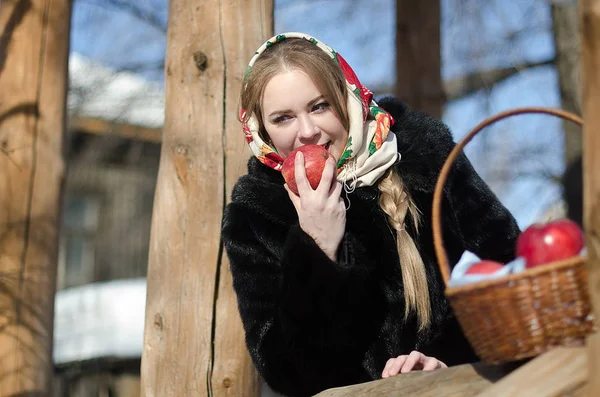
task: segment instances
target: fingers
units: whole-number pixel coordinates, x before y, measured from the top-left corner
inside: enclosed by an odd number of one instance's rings
[[[337,198],[343,203],[343,198],[342,200],[341,194],[343,186],[341,182],[335,182],[331,187],[329,194],[330,197]]]
[[[382,378],[386,378],[394,376],[398,374],[407,357],[406,355],[402,355],[395,358],[392,358],[388,360],[382,373]]]
[[[432,371],[441,368],[447,368],[447,365],[433,357],[429,357],[417,351],[413,351],[408,355],[402,355],[388,360],[382,373],[382,378],[386,378],[397,375],[400,373],[406,373],[415,370]]]
[[[332,187],[332,182],[334,181],[336,172],[336,166],[335,161],[330,157],[326,162],[326,164],[322,173],[320,182],[316,190],[321,191],[329,192]]]
[[[386,363],[386,364],[383,371],[382,372],[382,378],[387,378],[391,376],[390,373],[390,369],[393,364],[396,360],[396,358],[390,358]]]
[[[298,152],[295,157],[294,162],[294,166],[295,178],[298,190],[300,196],[304,195],[309,189],[312,191],[311,187],[306,176],[305,164],[304,159],[302,152]]]
[[[425,371],[432,371],[436,369],[440,368],[440,364],[444,364],[432,357],[425,357],[424,361],[423,362],[423,366],[422,370]]]
[[[417,351],[412,351],[408,356],[402,367],[400,371],[401,373],[405,373],[409,372],[415,368],[418,364],[421,364],[425,357],[423,354]]]
[[[389,376],[394,376],[398,374],[405,363],[406,359],[407,360],[408,356],[404,355],[402,355],[397,357],[395,361],[391,366],[389,372]]]

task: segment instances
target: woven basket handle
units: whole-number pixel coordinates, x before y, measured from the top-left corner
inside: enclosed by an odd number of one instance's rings
[[[434,193],[432,215],[432,220],[434,243],[435,251],[438,263],[446,288],[450,277],[450,268],[444,245],[441,228],[441,203],[444,185],[446,181],[452,165],[463,149],[472,139],[476,135],[484,128],[502,119],[512,116],[522,114],[547,114],[571,121],[581,126],[583,125],[583,120],[578,116],[572,113],[559,109],[539,107],[523,107],[502,112],[485,119],[475,127],[456,144],[446,160],[440,172],[436,185]]]

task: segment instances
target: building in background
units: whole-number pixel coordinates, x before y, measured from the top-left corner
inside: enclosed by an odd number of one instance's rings
[[[139,370],[142,351],[147,268],[153,200],[160,154],[160,137],[164,114],[164,94],[158,85],[150,83],[131,73],[115,73],[76,54],[71,54],[69,64],[70,81],[69,98],[69,129],[67,134],[66,155],[68,163],[60,240],[55,310],[54,357],[56,368],[55,396],[84,397],[92,396],[129,397],[139,396]]]

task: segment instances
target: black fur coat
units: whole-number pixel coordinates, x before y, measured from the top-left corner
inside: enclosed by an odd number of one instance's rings
[[[234,189],[223,219],[222,237],[231,265],[234,286],[245,331],[247,347],[259,373],[274,390],[289,396],[312,395],[324,389],[379,379],[387,359],[416,350],[452,365],[476,361],[476,357],[453,316],[443,292],[443,285],[434,253],[431,220],[433,190],[441,167],[454,144],[450,131],[440,122],[420,112],[411,110],[394,98],[385,98],[377,103],[395,117],[393,131],[397,136],[401,160],[396,166],[408,191],[423,214],[421,228],[416,241],[427,270],[432,307],[432,327],[426,332],[418,333],[415,315],[404,321],[405,306],[401,273],[394,235],[378,205],[378,188],[360,187],[348,196],[352,204],[347,212],[346,232],[341,244],[337,263],[332,262],[299,226],[297,214],[284,188],[282,175],[252,158],[248,166],[248,174],[240,178]],[[514,246],[519,230],[514,219],[474,170],[465,156],[460,155],[446,185],[442,209],[444,237],[450,263],[455,264],[466,249],[483,257],[505,262],[513,259]],[[408,232],[415,237],[411,222],[407,219]]]

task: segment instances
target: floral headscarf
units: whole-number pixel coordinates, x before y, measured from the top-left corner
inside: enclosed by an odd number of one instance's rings
[[[253,65],[266,49],[277,43],[289,38],[301,38],[309,41],[325,52],[335,60],[345,75],[348,92],[347,104],[349,119],[349,137],[344,150],[337,163],[338,174],[337,179],[343,182],[347,191],[365,185],[373,185],[399,157],[395,134],[390,133],[390,126],[394,123],[392,116],[377,105],[373,99],[373,93],[362,85],[354,72],[341,55],[330,47],[307,34],[291,32],[277,35],[268,40],[256,51],[247,68],[246,75],[252,70]],[[241,109],[241,115],[242,125],[246,140],[255,156],[264,164],[276,170],[281,170],[284,159],[268,144],[262,140],[259,134],[259,125],[256,115],[252,114],[247,120],[247,110]],[[370,114],[373,119],[367,119]]]

